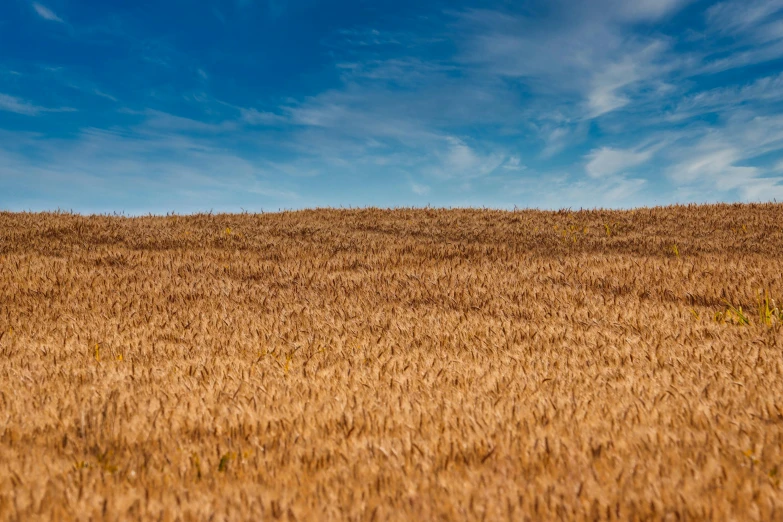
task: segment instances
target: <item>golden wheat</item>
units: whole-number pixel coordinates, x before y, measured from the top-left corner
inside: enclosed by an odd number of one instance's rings
[[[783,204],[666,207],[627,211],[317,210],[257,215],[205,215],[130,218],[59,213],[0,213],[0,520],[166,520],[458,520],[783,520],[783,331],[779,304],[783,298]]]

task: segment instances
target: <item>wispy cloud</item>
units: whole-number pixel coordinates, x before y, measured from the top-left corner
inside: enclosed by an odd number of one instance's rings
[[[746,157],[738,148],[714,148],[715,144],[707,140],[691,152],[692,156],[671,167],[670,176],[674,178],[678,185],[700,189],[704,195],[712,195],[714,199],[719,199],[728,192],[736,192],[743,201],[757,201],[762,199],[783,198],[783,176],[770,176],[766,170],[773,171],[775,169],[765,169],[755,166],[742,165]]]
[[[623,107],[630,103],[630,94],[623,91],[636,83],[652,80],[665,71],[667,67],[664,63],[657,63],[666,53],[667,43],[662,40],[655,40],[647,45],[615,61],[604,64],[600,69],[593,74],[590,80],[590,87],[587,94],[588,116],[594,118]]]
[[[608,147],[603,147],[593,151],[587,156],[589,161],[586,165],[586,171],[589,176],[593,178],[601,178],[611,176],[620,173],[625,173],[627,170],[647,162],[652,156],[652,150],[640,151],[615,149]]]
[[[46,20],[55,22],[64,23],[64,21],[59,17],[49,8],[39,3],[35,2],[32,5],[33,8],[40,17]]]
[[[555,121],[545,121],[542,125],[538,127],[539,131],[538,137],[543,141],[545,145],[540,154],[542,158],[551,158],[565,149],[573,140],[575,127],[573,123],[568,121],[561,122]]]
[[[535,175],[506,181],[502,186],[502,192],[508,200],[506,206],[510,207],[512,203],[538,208],[550,209],[565,208],[627,208],[644,205],[650,206],[658,203],[653,195],[644,191],[648,183],[645,179],[630,179],[622,177],[612,177],[604,179],[586,179],[559,172],[548,172]]]
[[[765,26],[775,22],[776,20],[770,20],[771,16],[779,13],[783,8],[783,1],[779,0],[728,0],[716,4],[709,7],[706,12],[706,17],[711,29],[727,34],[738,34],[755,31],[758,26]]]
[[[526,169],[526,166],[521,164],[521,159],[517,156],[510,156],[503,165],[503,169],[513,171],[521,171]]]
[[[594,118],[626,106],[630,100],[625,91],[630,88],[640,89],[644,83],[654,81],[673,65],[669,59],[667,39],[660,35],[645,37],[630,32],[629,24],[654,21],[681,8],[686,2],[673,0],[662,2],[618,2],[611,0],[602,0],[588,4],[553,2],[543,18],[488,10],[468,10],[457,14],[458,28],[468,36],[459,40],[462,48],[460,57],[463,63],[480,68],[487,73],[519,79],[545,99],[554,92],[560,94],[555,103],[560,103],[564,96],[576,96],[583,101],[583,109],[575,116]]]
[[[203,134],[210,135],[221,134],[238,130],[238,125],[236,121],[226,119],[215,123],[209,123],[202,121],[175,115],[161,111],[151,109],[147,109],[143,111],[133,111],[125,109],[121,111],[127,114],[132,114],[144,117],[142,125],[134,128],[141,129],[145,132],[163,132],[167,133],[178,132],[194,134]]]
[[[77,109],[67,107],[57,108],[50,108],[38,106],[16,97],[9,95],[0,93],[0,111],[4,111],[31,116],[36,116],[45,112],[73,112]]]
[[[16,97],[0,93],[0,110],[33,116],[38,115],[44,108],[33,105]]]
[[[744,85],[735,85],[704,90],[683,96],[679,99],[666,117],[671,120],[678,121],[713,112],[724,113],[751,105],[757,106],[767,103],[783,101],[783,73],[756,79]]]
[[[98,89],[94,89],[92,92],[96,95],[100,97],[102,97],[115,102],[119,101],[113,96]]]
[[[240,108],[241,120],[249,125],[274,125],[283,123],[288,121],[286,117],[281,115],[266,111],[259,111],[254,108]]]
[[[780,173],[775,169],[775,158],[764,159],[783,149],[783,115],[759,116],[754,113],[740,110],[728,116],[721,126],[704,129],[696,136],[675,141],[665,152],[670,162],[666,173],[676,186],[692,187],[718,198],[730,192],[736,193],[741,199],[750,200],[764,195],[765,190],[769,199],[783,196],[783,178],[775,175]]]
[[[448,179],[458,178],[463,180],[486,176],[500,167],[506,160],[506,156],[501,153],[479,153],[462,140],[456,137],[450,136],[445,138],[446,146],[435,154],[440,161],[438,165],[432,171],[437,177]]]
[[[783,57],[783,0],[727,0],[708,7],[706,14],[706,36],[724,39],[728,42],[712,51],[697,72],[717,72],[775,60]]]
[[[83,129],[75,139],[43,139],[38,135],[0,133],[0,192],[7,194],[36,192],[38,200],[29,203],[49,209],[53,203],[62,207],[91,208],[102,211],[123,210],[130,212],[142,212],[149,208],[176,208],[186,211],[208,210],[213,207],[237,212],[240,205],[246,208],[289,206],[299,200],[295,184],[281,179],[259,160],[243,156],[216,143],[210,138],[195,136],[182,128],[180,119],[159,114],[143,116],[144,120],[133,128],[121,130]],[[100,207],[102,201],[112,201],[105,209]],[[175,124],[161,127],[161,121]],[[130,194],[127,187],[135,188]]]
[[[465,75],[446,57],[428,56],[430,44],[437,45],[439,37],[434,30],[425,40],[406,33],[354,29],[340,32],[329,45],[340,53],[335,59],[335,68],[340,74],[341,85],[312,96],[287,101],[273,113],[243,108],[242,115],[245,122],[288,127],[292,133],[284,146],[313,161],[339,166],[344,169],[365,168],[419,172],[430,186],[434,180],[465,180],[486,176],[501,166],[509,156],[508,146],[487,144],[481,137],[466,137],[451,128],[468,125],[500,125],[515,133],[523,110],[518,97],[501,79],[478,75]],[[388,45],[404,50],[387,58],[368,48]],[[508,170],[521,170],[520,166],[511,162]]]
[[[410,187],[412,192],[417,195],[422,196],[426,195],[431,191],[429,186],[414,182],[411,182]]]

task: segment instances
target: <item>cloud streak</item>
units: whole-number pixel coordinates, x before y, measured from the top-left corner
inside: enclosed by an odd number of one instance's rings
[[[631,150],[620,150],[607,147],[603,147],[588,154],[589,161],[586,166],[586,170],[589,176],[593,178],[600,178],[612,176],[619,173],[624,173],[628,170],[645,163],[650,160],[652,153],[650,150],[639,152]]]
[[[46,20],[61,23],[65,22],[59,17],[49,8],[39,3],[35,2],[32,5],[32,6],[36,13],[42,18]]]
[[[29,116],[37,116],[43,113],[70,112],[75,112],[76,109],[67,107],[57,108],[50,108],[38,106],[14,96],[6,94],[0,93],[0,111],[4,111]]]
[[[36,116],[46,109],[31,104],[16,97],[0,93],[0,110],[31,116]]]
[[[0,193],[17,195],[34,193],[35,197],[24,201],[34,208],[50,208],[53,201],[65,208],[90,208],[96,211],[124,210],[130,213],[141,213],[157,208],[178,208],[193,211],[221,208],[230,211],[237,211],[240,205],[246,208],[289,206],[300,199],[294,184],[275,177],[274,170],[215,144],[212,140],[192,136],[189,131],[183,131],[178,119],[156,114],[147,116],[132,130],[85,129],[74,139],[41,139],[40,135],[10,135],[0,132]],[[160,120],[175,121],[175,125],[161,127]],[[0,198],[0,206],[8,208],[9,200]],[[21,201],[13,208],[20,209]],[[130,194],[127,187],[134,187]]]
[[[595,118],[629,105],[631,92],[655,81],[663,73],[673,68],[667,53],[669,46],[666,36],[643,37],[630,32],[629,24],[654,21],[675,12],[685,5],[685,1],[645,2],[620,2],[602,0],[586,4],[578,4],[554,1],[548,14],[544,18],[486,10],[468,10],[456,14],[459,29],[468,36],[462,40],[460,59],[464,64],[478,68],[487,74],[503,76],[521,81],[544,99],[553,92],[557,94],[553,101],[557,105],[567,96],[577,101],[573,116],[577,118]]]

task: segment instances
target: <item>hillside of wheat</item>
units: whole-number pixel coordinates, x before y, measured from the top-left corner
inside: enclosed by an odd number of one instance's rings
[[[315,210],[266,214],[126,217],[43,213],[0,213],[0,520],[636,520],[783,520],[783,204],[680,206],[619,211],[524,211],[405,209]]]

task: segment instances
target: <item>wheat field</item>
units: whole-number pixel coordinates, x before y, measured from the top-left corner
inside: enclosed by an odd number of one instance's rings
[[[0,213],[0,520],[706,520],[783,520],[783,302],[783,204],[723,205],[659,207],[622,211],[531,211],[403,209],[314,210],[265,214],[125,217],[45,213]]]

